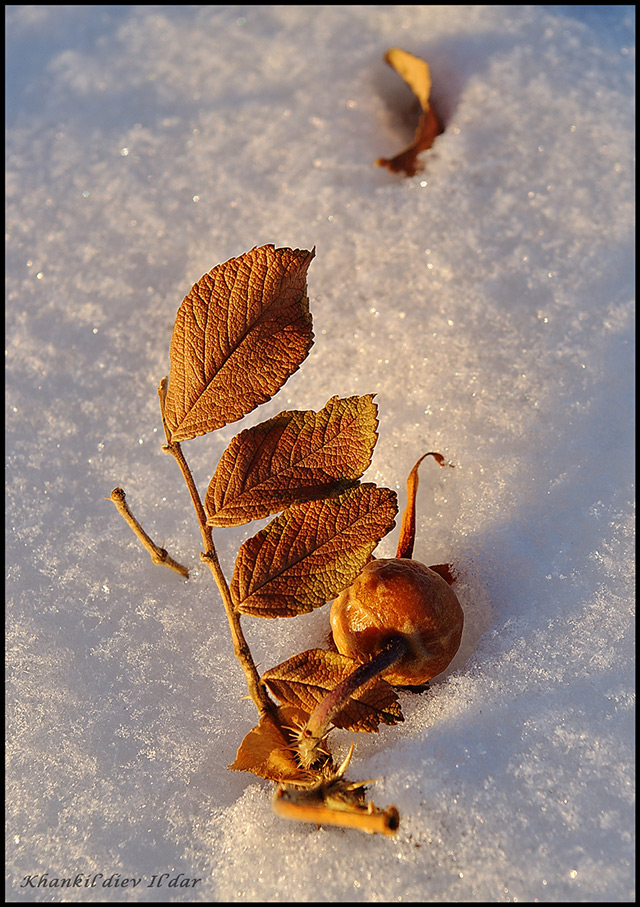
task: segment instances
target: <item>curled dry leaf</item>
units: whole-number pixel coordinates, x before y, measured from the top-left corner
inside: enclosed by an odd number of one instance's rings
[[[360,663],[336,652],[320,649],[312,649],[297,655],[264,673],[261,679],[279,700],[302,709],[310,714],[326,695],[354,671]],[[365,686],[361,687],[347,703],[342,711],[332,718],[332,723],[337,727],[357,731],[376,732],[380,723],[392,725],[404,720],[396,693],[391,686],[378,677]]]
[[[230,591],[236,608],[239,612],[265,617],[293,616],[310,611],[336,596],[355,579],[382,537],[394,527],[397,508],[396,492],[367,483],[347,490],[340,495],[292,506],[241,546],[236,562]]]
[[[410,177],[423,168],[417,158],[419,153],[430,148],[434,140],[443,130],[429,102],[431,87],[431,77],[429,65],[421,59],[399,48],[391,48],[385,56],[385,61],[392,66],[409,86],[420,102],[422,112],[413,141],[406,149],[391,159],[381,158],[376,161],[377,165],[386,167],[393,172],[403,172]]]
[[[206,495],[205,508],[210,526],[235,526],[278,512],[293,503],[324,496],[344,488],[359,478],[369,465],[377,438],[377,408],[371,395],[340,399],[334,395],[320,412],[308,411],[284,412],[256,426],[241,432],[233,439],[221,458]]]
[[[233,770],[247,771],[266,779],[288,784],[303,785],[311,783],[315,780],[314,774],[301,768],[296,759],[295,752],[287,729],[303,724],[309,715],[286,704],[277,710],[277,721],[269,715],[262,717],[258,726],[250,731],[245,737],[237,753],[235,761],[228,767]]]
[[[171,368],[164,413],[171,442],[181,442],[212,431],[238,420],[275,394],[306,357],[314,340],[306,286],[306,274],[315,252],[264,245],[215,267],[195,284],[183,301],[177,313],[170,349]]]

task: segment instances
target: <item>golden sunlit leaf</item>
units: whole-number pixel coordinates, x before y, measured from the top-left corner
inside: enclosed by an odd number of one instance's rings
[[[396,47],[389,50],[386,54],[384,59],[402,78],[415,94],[423,110],[427,110],[429,106],[429,98],[431,90],[431,77],[429,65],[422,59],[408,52]]]
[[[292,506],[242,545],[237,558],[231,586],[231,593],[236,609],[243,613],[266,617],[293,616],[310,611],[336,596],[355,579],[382,537],[394,526],[397,503],[395,492],[367,483],[347,490],[340,495]]]
[[[306,274],[315,252],[264,245],[215,267],[195,284],[183,301],[177,313],[170,349],[171,368],[164,414],[171,442],[181,442],[212,431],[241,418],[274,395],[305,359],[313,342],[312,326],[306,287]]]
[[[371,394],[340,399],[334,395],[320,412],[308,411],[284,412],[256,426],[243,431],[234,438],[221,458],[206,495],[205,504],[209,525],[216,526],[240,525],[282,510],[293,503],[324,496],[344,488],[359,478],[369,465],[377,437],[377,408]]]
[[[392,48],[385,56],[385,60],[403,79],[411,89],[420,103],[422,112],[414,138],[410,146],[391,159],[381,158],[376,161],[377,165],[386,167],[393,172],[404,172],[408,176],[412,176],[423,167],[417,159],[419,153],[430,148],[434,140],[443,130],[429,102],[431,87],[431,77],[429,65],[421,59],[399,48]]]
[[[314,780],[314,774],[301,768],[296,760],[295,751],[283,728],[303,724],[309,716],[299,709],[284,705],[277,710],[278,722],[268,715],[261,718],[259,725],[247,734],[238,750],[235,761],[228,767],[233,770],[246,771],[279,783],[308,784]]]
[[[261,678],[276,697],[281,701],[311,713],[323,698],[358,667],[359,662],[336,652],[320,649],[312,649],[295,656],[283,663],[266,671]],[[395,724],[403,719],[396,693],[389,684],[375,677],[368,685],[360,688],[348,701],[343,710],[333,717],[332,722],[336,727],[349,729],[353,731],[377,731],[379,724]]]

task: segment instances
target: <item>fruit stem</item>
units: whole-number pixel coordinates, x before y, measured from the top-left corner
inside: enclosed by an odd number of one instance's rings
[[[410,650],[408,642],[401,636],[390,637],[388,644],[370,660],[360,665],[347,677],[322,699],[311,715],[300,733],[298,743],[298,753],[304,767],[310,767],[317,758],[319,745],[327,733],[334,717],[343,709],[350,698],[362,687],[407,655]]]

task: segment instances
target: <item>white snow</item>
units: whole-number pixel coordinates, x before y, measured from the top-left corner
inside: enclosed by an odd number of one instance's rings
[[[7,9],[7,470],[6,523],[8,687],[7,899],[15,901],[629,901],[634,899],[633,451],[634,447],[634,8],[629,6],[244,6],[14,6]],[[226,768],[257,717],[233,654],[218,592],[198,559],[201,538],[175,461],[164,455],[156,389],[165,374],[174,315],[190,285],[217,263],[268,242],[318,251],[308,275],[316,341],[309,358],[277,397],[240,423],[183,445],[203,493],[225,444],[241,429],[285,409],[321,408],[333,394],[377,393],[380,441],[366,479],[397,489],[403,506],[406,474],[424,450],[440,450],[457,468],[422,465],[416,558],[456,565],[466,626],[460,653],[429,694],[401,696],[406,722],[373,735],[332,734],[336,754],[357,743],[349,778],[379,778],[371,793],[374,803],[399,807],[402,826],[394,839],[289,822],[272,815],[272,784]],[[431,62],[434,104],[447,121],[420,174],[409,180],[372,166],[376,158],[398,153],[413,134],[410,92],[381,58],[396,45]],[[304,618],[243,622],[257,661],[264,669],[325,640],[328,607]],[[153,564],[107,498],[117,484],[150,534],[193,569],[189,582]],[[221,560],[230,577],[238,545],[255,527],[215,532]],[[43,879],[81,878],[72,890],[36,884]],[[167,885],[177,873],[199,881],[193,889]],[[392,556],[397,538],[392,532],[377,553]],[[137,887],[100,885],[141,878]]]

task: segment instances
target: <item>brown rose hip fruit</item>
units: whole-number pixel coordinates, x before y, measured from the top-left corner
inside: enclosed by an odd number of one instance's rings
[[[447,668],[459,648],[464,622],[463,611],[451,586],[455,579],[449,564],[440,564],[430,568],[412,559],[416,521],[415,508],[419,465],[429,455],[442,466],[448,465],[441,453],[429,452],[421,457],[410,472],[407,483],[407,504],[403,514],[396,558],[371,560],[352,584],[335,599],[331,609],[330,620],[334,641],[339,652],[355,661],[357,667],[321,699],[297,734],[296,751],[301,766],[308,768],[321,761],[326,752],[321,747],[334,719],[356,693],[376,677],[396,686],[421,686]]]
[[[408,644],[408,653],[382,673],[383,679],[393,685],[421,685],[446,669],[458,651],[462,634],[464,618],[462,609],[452,588],[442,576],[417,561],[406,558],[376,559],[367,564],[352,585],[333,602],[330,619],[334,641],[340,653],[360,661],[367,661],[387,646],[392,639],[400,637]]]

